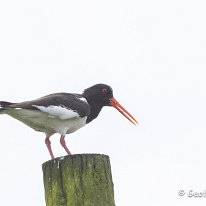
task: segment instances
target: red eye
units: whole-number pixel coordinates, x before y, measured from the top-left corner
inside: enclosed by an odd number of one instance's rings
[[[107,89],[105,88],[103,88],[102,91],[103,93],[107,93]]]

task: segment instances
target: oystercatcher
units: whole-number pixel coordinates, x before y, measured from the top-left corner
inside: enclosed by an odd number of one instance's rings
[[[112,106],[115,108],[131,122],[136,125],[137,123],[136,119],[125,109],[117,102],[113,96],[113,91],[111,87],[105,84],[97,84],[84,90],[82,94],[70,93],[56,93],[45,96],[38,99],[23,102],[19,103],[13,103],[4,101],[0,101],[0,114],[6,114],[22,122],[37,131],[44,132],[46,135],[45,143],[47,147],[51,157],[53,160],[54,156],[51,147],[51,143],[49,139],[53,134],[58,133],[61,135],[60,142],[63,147],[69,156],[71,153],[67,147],[65,141],[65,135],[73,132],[77,130],[93,120],[98,116],[103,106]]]

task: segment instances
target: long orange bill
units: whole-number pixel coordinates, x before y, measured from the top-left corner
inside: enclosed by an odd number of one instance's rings
[[[110,105],[117,109],[120,113],[124,116],[131,122],[135,125],[139,124],[138,123],[136,119],[122,106],[120,105],[118,101],[114,98],[111,98],[110,101]]]

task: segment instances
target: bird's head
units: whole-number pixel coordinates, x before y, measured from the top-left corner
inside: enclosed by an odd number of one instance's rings
[[[95,85],[90,87],[84,90],[83,95],[87,100],[89,103],[93,103],[92,102],[101,107],[106,106],[112,106],[115,108],[124,116],[131,122],[136,125],[137,124],[138,124],[137,120],[122,106],[120,104],[113,96],[113,91],[111,87],[105,84],[97,84]]]

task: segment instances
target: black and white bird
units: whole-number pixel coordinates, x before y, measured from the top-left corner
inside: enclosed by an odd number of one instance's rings
[[[51,143],[49,139],[53,134],[58,133],[61,135],[60,139],[60,143],[69,156],[71,153],[67,147],[65,141],[65,135],[74,132],[88,123],[95,119],[99,114],[101,110],[104,106],[112,106],[115,108],[131,122],[136,125],[137,123],[136,119],[125,109],[117,102],[113,96],[113,91],[111,87],[107,85],[103,84],[97,84],[84,90],[83,94],[69,93],[56,93],[45,96],[35,100],[27,101],[19,103],[13,103],[4,101],[0,101],[0,114],[6,114],[22,122],[37,131],[44,132],[46,135],[45,143],[47,147],[51,157],[53,160],[54,156],[51,147]]]

